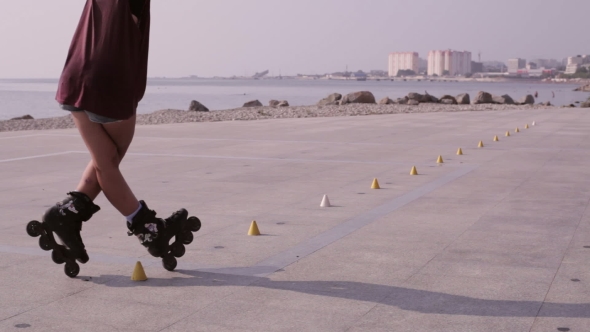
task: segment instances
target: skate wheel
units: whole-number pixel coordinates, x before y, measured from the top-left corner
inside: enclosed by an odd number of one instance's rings
[[[75,262],[69,262],[64,266],[64,270],[65,274],[71,278],[72,278],[76,277],[79,273],[80,269],[79,265]]]
[[[171,250],[172,255],[179,258],[183,256],[185,254],[186,250],[185,246],[181,243],[177,242],[174,242],[171,246],[170,250]]]
[[[28,235],[32,237],[36,237],[40,235],[41,235],[41,230],[42,228],[41,223],[35,220],[28,223],[26,229]]]
[[[60,248],[52,251],[52,260],[57,264],[61,264],[65,263],[65,261],[62,254],[62,249]],[[66,273],[67,275],[67,272]]]
[[[153,247],[148,247],[148,252],[154,257],[162,257],[163,253],[164,252],[157,247],[155,246],[151,246]]]
[[[87,263],[89,261],[89,257],[86,251],[84,250],[76,260],[83,264]]]
[[[200,220],[196,217],[195,218],[194,216],[187,219],[187,224],[189,228],[192,232],[196,232],[201,229],[201,224]]]
[[[190,231],[183,231],[185,232],[181,233],[182,241],[185,245],[191,244],[193,242],[194,236],[192,232]]]
[[[48,251],[52,248],[50,239],[46,236],[41,236],[39,239],[39,244],[40,248],[46,251]]]
[[[176,267],[177,265],[177,261],[175,257],[171,255],[167,255],[167,256],[163,258],[162,263],[164,268],[169,271],[173,271]]]

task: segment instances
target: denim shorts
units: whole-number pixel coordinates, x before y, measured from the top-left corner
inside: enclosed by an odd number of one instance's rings
[[[87,111],[78,108],[74,106],[68,105],[64,105],[60,104],[60,106],[63,110],[73,112],[85,112],[89,118],[90,121],[96,123],[105,124],[109,123],[120,122],[121,120],[114,119],[106,117]]]

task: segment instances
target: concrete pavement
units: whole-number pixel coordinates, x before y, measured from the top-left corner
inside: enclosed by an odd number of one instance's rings
[[[90,257],[77,278],[70,280],[25,231],[25,225],[75,187],[89,156],[76,130],[0,132],[0,331],[481,331],[590,331],[590,113],[584,110],[562,109],[391,115],[176,124],[138,127],[135,139],[121,167],[135,193],[162,217],[183,206],[204,223],[174,273],[163,269],[159,260],[150,257],[137,240],[126,235],[125,221],[101,194],[96,202],[103,209],[85,224],[82,232]],[[129,277],[137,260],[143,263],[149,281],[133,283]],[[252,220],[256,220],[263,236],[245,236]],[[319,207],[323,194],[328,194],[333,207]],[[381,190],[370,190],[373,177],[379,179]],[[409,176],[411,166],[416,166],[419,176]],[[436,165],[437,155],[443,155],[444,164]],[[481,139],[486,147],[476,148]],[[455,155],[460,147],[465,155]]]

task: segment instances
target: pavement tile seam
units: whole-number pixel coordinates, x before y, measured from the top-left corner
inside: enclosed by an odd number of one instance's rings
[[[563,252],[559,267],[557,268],[549,286],[546,293],[542,303],[538,310],[535,321],[533,322],[533,326],[531,326],[531,330],[539,320],[541,318],[540,315],[544,307],[550,303],[547,302],[552,290],[553,289],[560,271],[566,265],[565,261],[568,253],[570,249],[573,249],[574,237],[577,231],[581,226],[584,219],[583,217],[586,213],[590,212],[590,201],[586,207],[580,218],[577,226],[571,238],[567,247]]]
[[[217,139],[205,138],[196,138],[186,137],[182,138],[166,137],[147,137],[137,136],[134,138],[139,139],[144,138],[149,139],[160,138],[158,139],[176,140],[174,139],[183,140],[194,140],[217,141],[225,141],[252,142],[300,143],[336,144],[353,145],[357,144],[366,145],[400,146],[412,146],[416,147],[420,146],[427,147],[454,147],[454,145],[447,144],[443,145],[424,144],[416,143],[382,143],[342,142],[314,141],[298,141],[264,140],[234,139],[225,139],[221,138]],[[587,151],[587,149],[577,148],[546,148],[524,147],[502,148],[504,147],[487,146],[488,150],[525,150],[545,152],[546,151]],[[46,136],[59,136],[78,137],[78,135],[66,135],[44,134],[38,134],[40,135],[23,136],[15,137],[13,138]]]
[[[70,154],[75,153],[72,151],[65,151],[61,152],[49,154],[46,154],[31,156],[16,158],[15,158],[0,160],[0,163],[4,163],[18,161],[34,159],[57,156]]]
[[[467,167],[440,177],[437,179],[388,202],[385,203],[371,210],[356,216],[331,229],[278,254],[272,256],[256,264],[255,267],[274,267],[281,269],[288,266],[309,255],[371,223],[405,205],[438,188],[463,176],[471,171],[476,167]],[[266,272],[255,276],[266,276],[270,274]]]
[[[91,285],[76,291],[72,292],[64,296],[51,300],[41,303],[30,308],[22,311],[18,313],[12,315],[12,316],[1,319],[0,318],[0,322],[6,321],[19,316],[36,310],[43,307],[56,303],[65,299],[71,297],[88,290],[92,288],[97,287],[97,285]]]
[[[409,163],[368,161],[348,160],[313,159],[293,158],[278,158],[256,157],[242,157],[206,155],[178,154],[170,154],[144,153],[132,152],[127,154],[130,156],[165,157],[201,158],[212,159],[246,160],[274,161],[297,162],[337,163],[350,164],[363,164],[386,165],[405,165],[410,167],[414,164]],[[448,165],[458,167],[465,166],[469,166],[469,164],[464,164],[460,165]],[[433,163],[426,162],[421,166],[429,166]],[[77,153],[86,153],[82,151],[74,151]]]
[[[463,236],[469,232],[469,230],[488,214],[489,212],[494,210],[498,205],[503,204],[508,197],[510,197],[510,193],[517,191],[521,187],[533,176],[535,172],[530,172],[527,180],[523,180],[520,184],[516,186],[508,193],[501,199],[498,200],[495,205],[490,207],[487,211],[483,213],[478,220],[473,223],[471,227],[467,228],[452,241],[449,242],[447,246],[436,255],[428,262],[421,268],[419,269],[405,280],[408,281],[420,274],[421,271],[432,262],[446,254],[451,247]],[[545,163],[537,168],[537,172],[544,167],[543,166],[549,162],[553,158],[549,158]],[[561,262],[565,258],[565,254],[568,250],[564,250],[563,253],[564,257],[562,257]],[[571,235],[570,242],[573,241],[573,235]],[[550,287],[548,287],[547,294],[549,291]],[[557,275],[557,269],[555,273]],[[581,224],[581,218],[580,221]]]

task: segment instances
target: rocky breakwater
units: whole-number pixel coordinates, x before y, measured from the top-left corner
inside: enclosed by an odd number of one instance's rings
[[[264,106],[257,100],[246,103],[240,108],[209,112],[205,106],[195,101],[189,107],[192,111],[166,109],[147,114],[137,114],[137,125],[147,125],[194,122],[238,121],[288,118],[332,117],[341,116],[359,116],[383,114],[454,112],[487,111],[505,111],[523,109],[520,105],[508,105],[509,98],[502,95],[500,99],[484,92],[480,92],[472,101],[468,94],[461,94],[456,96],[444,95],[438,98],[429,94],[411,93],[401,98],[393,99],[386,97],[380,100],[379,105],[375,101],[375,97],[370,91],[361,91],[348,94],[344,96],[338,93],[334,93],[312,106],[288,106],[287,101],[269,102],[270,107]],[[37,130],[75,128],[71,115],[61,117],[37,119],[25,118],[0,121],[0,131]],[[518,102],[529,105],[535,102],[533,96],[527,96]],[[552,107],[546,107],[542,105],[536,105],[534,109],[555,109]],[[590,100],[585,103],[590,108]]]
[[[531,95],[527,95],[522,98],[518,101],[516,101],[510,96],[506,94],[501,96],[493,95],[483,91],[479,91],[473,100],[473,104],[489,104],[512,105],[534,105],[535,101],[534,97]]]
[[[471,105],[486,104],[509,105],[535,105],[535,98],[529,94],[516,101],[510,96],[506,94],[500,96],[491,94],[484,91],[479,91],[472,100],[470,95],[466,93],[455,96],[448,95],[444,95],[438,98],[425,92],[425,94],[411,92],[406,96],[396,99],[392,99],[387,96],[378,101],[378,105],[388,105],[392,104],[407,105],[434,104],[457,105]],[[334,93],[319,101],[316,106],[344,105],[354,103],[364,103],[375,104],[375,97],[370,91],[361,91],[348,94],[344,96],[338,93]],[[545,104],[541,106],[552,106],[549,104]]]
[[[589,92],[590,92],[590,84],[586,84],[588,85],[585,85],[575,89],[574,91]]]
[[[507,94],[499,96],[494,95],[480,90],[472,100],[467,92],[456,96],[446,95],[438,98],[427,93],[423,94],[412,92],[402,98],[393,99],[386,97],[380,100],[379,104],[390,104],[413,105],[428,104],[426,103],[453,105],[486,104],[513,105],[532,105],[536,102],[532,95],[528,95],[517,101]]]

